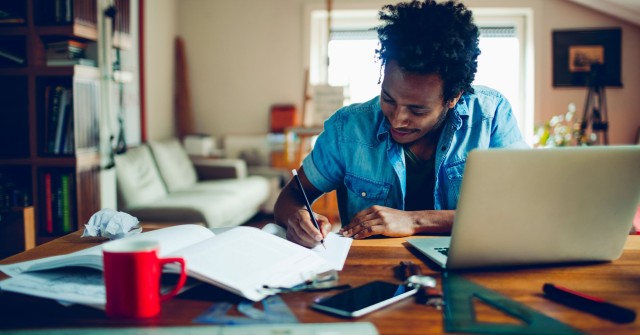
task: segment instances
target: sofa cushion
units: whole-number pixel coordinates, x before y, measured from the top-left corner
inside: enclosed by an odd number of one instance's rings
[[[122,201],[125,207],[136,206],[136,205],[150,203],[167,196],[167,191],[157,169],[149,148],[145,145],[129,149],[125,154],[115,156],[117,180],[117,182]]]
[[[197,182],[197,176],[196,171],[186,152],[180,142],[176,139],[148,142],[157,164],[160,173],[169,193],[185,189],[193,185]]]
[[[141,220],[161,222],[167,221],[178,222],[202,222],[211,228],[236,226],[246,221],[258,212],[261,206],[269,197],[270,185],[268,179],[258,176],[250,176],[242,179],[233,179],[198,182],[190,188],[170,193],[166,196],[153,202],[127,208],[127,212]]]

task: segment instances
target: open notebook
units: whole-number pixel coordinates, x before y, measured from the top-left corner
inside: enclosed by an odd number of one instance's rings
[[[128,239],[157,240],[160,244],[160,257],[185,257],[189,276],[204,282],[212,284],[251,300],[258,301],[272,293],[262,289],[263,285],[275,287],[292,287],[322,272],[342,267],[351,243],[350,239],[336,236],[334,243],[337,255],[324,255],[253,227],[239,227],[217,234],[206,228],[198,225],[179,225],[128,237]],[[0,265],[0,270],[13,277],[0,282],[0,288],[4,290],[101,308],[105,302],[105,295],[101,272],[69,270],[70,267],[85,267],[91,269],[102,270],[102,246],[98,245],[90,248],[69,254],[7,265]]]
[[[640,199],[640,146],[608,146],[604,147],[585,147],[517,150],[509,149],[475,150],[469,153],[451,237],[435,238],[409,238],[408,242],[442,267],[457,269],[518,265],[602,261],[610,261],[620,257]]]

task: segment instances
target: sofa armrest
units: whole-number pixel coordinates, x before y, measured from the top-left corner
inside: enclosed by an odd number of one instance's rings
[[[191,158],[199,180],[225,179],[236,178],[247,178],[247,166],[245,161],[240,159],[216,159],[197,157],[191,157]]]

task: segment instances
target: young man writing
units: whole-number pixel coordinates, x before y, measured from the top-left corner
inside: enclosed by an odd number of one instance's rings
[[[471,87],[477,69],[478,43],[478,28],[473,24],[472,13],[462,4],[450,1],[442,3],[426,0],[384,6],[380,13],[383,24],[377,28],[380,41],[378,53],[384,72],[380,96],[361,104],[356,104],[340,109],[328,120],[312,151],[305,159],[298,173],[310,202],[327,192],[337,189],[342,223],[341,234],[359,239],[374,235],[399,237],[422,233],[449,233],[452,226],[467,154],[477,148],[526,147],[508,101],[498,92],[488,87]],[[296,185],[290,182],[282,191],[275,206],[275,222],[287,227],[287,239],[308,247],[314,246],[329,232],[331,225],[326,217],[317,214],[320,231],[314,227]]]

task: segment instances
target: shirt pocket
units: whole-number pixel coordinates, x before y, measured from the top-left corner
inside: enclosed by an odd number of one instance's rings
[[[345,186],[349,193],[349,197],[353,199],[359,199],[359,202],[369,203],[373,202],[376,204],[384,205],[390,189],[391,184],[384,182],[367,179],[350,174],[346,174],[345,179]]]
[[[445,195],[445,203],[443,203],[442,209],[456,209],[458,200],[459,200],[460,190],[465,169],[466,161],[459,161],[445,165],[445,171],[447,178],[445,182],[445,187],[443,187]]]
[[[465,165],[466,161],[459,161],[457,162],[456,162],[445,165],[445,171],[447,176],[450,181],[455,180],[462,180],[464,172]]]

